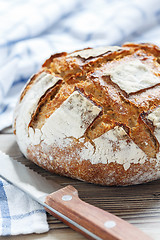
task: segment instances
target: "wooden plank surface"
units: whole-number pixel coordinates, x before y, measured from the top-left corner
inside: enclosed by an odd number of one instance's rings
[[[124,187],[105,187],[91,184],[56,175],[52,175],[29,161],[23,159],[21,154],[15,141],[14,135],[7,133],[9,134],[0,134],[0,149],[7,153],[14,158],[18,158],[20,162],[21,160],[26,165],[43,175],[54,180],[62,185],[63,187],[69,184],[73,185],[78,190],[80,198],[85,201],[98,207],[108,211],[120,217],[133,224],[149,235],[155,240],[160,240],[160,180],[154,181],[146,184]],[[50,228],[49,233],[39,235],[35,235],[31,234],[22,238],[27,240],[36,239],[54,239],[58,240],[61,239],[65,240],[74,239],[81,240],[85,239],[84,237],[70,229],[58,220],[52,216],[48,214],[47,217]],[[20,235],[19,237],[10,237],[10,239],[22,239]]]

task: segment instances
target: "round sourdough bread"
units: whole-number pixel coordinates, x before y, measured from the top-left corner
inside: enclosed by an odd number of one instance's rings
[[[137,184],[149,181],[154,180],[160,177],[160,154],[159,150],[160,136],[160,50],[157,46],[150,44],[138,44],[128,43],[120,47],[106,47],[76,51],[68,54],[64,52],[53,55],[44,63],[40,71],[29,80],[21,95],[14,114],[14,131],[19,146],[23,154],[29,159],[45,169],[55,173],[102,185],[124,185]]]

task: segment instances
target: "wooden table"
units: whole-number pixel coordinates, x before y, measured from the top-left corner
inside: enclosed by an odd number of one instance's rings
[[[26,160],[25,164],[37,171],[41,174],[53,179],[64,187],[69,184],[72,184],[78,190],[80,198],[85,201],[91,204],[108,211],[124,219],[139,228],[143,231],[149,235],[155,240],[160,240],[160,180],[154,181],[150,183],[139,185],[124,187],[106,187],[90,184],[76,180],[51,174],[40,168],[31,162]],[[4,240],[9,239],[14,240],[18,240],[22,239],[25,240],[40,239],[46,240],[50,239],[55,240],[82,240],[87,239],[71,229],[52,216],[48,214],[47,217],[50,228],[50,231],[47,233],[37,235],[33,234],[22,236],[5,237],[1,237],[0,239]],[[9,154],[13,157],[22,156],[15,141],[15,136],[11,133],[11,129],[0,132],[0,149]]]

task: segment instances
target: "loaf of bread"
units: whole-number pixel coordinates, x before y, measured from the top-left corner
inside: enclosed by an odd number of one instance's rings
[[[51,172],[97,184],[108,185],[124,185],[137,184],[157,179],[160,177],[160,153],[159,149],[160,137],[160,49],[156,46],[152,44],[139,44],[127,43],[121,47],[116,46],[91,49],[91,48],[86,49],[69,53],[64,52],[53,55],[44,63],[40,71],[31,78],[26,85],[21,95],[15,110],[14,119],[14,131],[19,146],[23,154],[29,159],[38,165]]]

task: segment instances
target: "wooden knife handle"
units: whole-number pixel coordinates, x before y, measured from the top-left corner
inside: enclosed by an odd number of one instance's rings
[[[84,235],[89,239],[117,240],[150,240],[152,239],[140,230],[127,222],[108,212],[98,208],[83,201],[78,197],[78,193],[76,189],[69,185],[68,186],[57,191],[47,196],[45,202],[47,205],[61,213],[79,225],[84,229],[79,229],[79,227],[75,226],[70,222],[59,216],[47,208],[46,210],[50,213],[58,218],[73,229],[80,232]],[[88,233],[83,230],[87,228]]]

